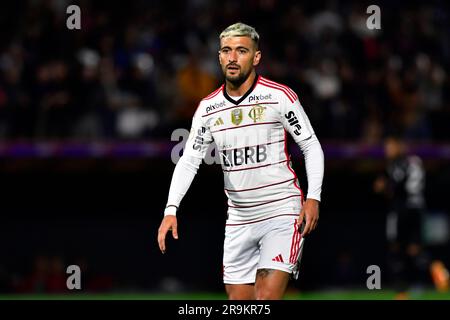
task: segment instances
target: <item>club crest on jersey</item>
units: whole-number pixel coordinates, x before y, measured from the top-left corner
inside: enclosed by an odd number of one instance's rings
[[[260,105],[257,105],[250,110],[248,114],[249,116],[254,122],[255,123],[259,121],[262,121],[263,119],[264,110],[267,108]]]
[[[231,111],[231,120],[233,124],[238,125],[242,122],[243,118],[243,114],[242,109],[238,108],[240,109],[235,109]]]

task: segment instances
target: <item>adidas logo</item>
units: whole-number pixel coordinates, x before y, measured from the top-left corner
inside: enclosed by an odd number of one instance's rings
[[[214,124],[214,126],[224,125],[222,124],[224,124],[223,120],[219,117]]]
[[[277,255],[274,259],[273,257],[272,261],[280,262],[284,262],[284,261],[281,254]]]

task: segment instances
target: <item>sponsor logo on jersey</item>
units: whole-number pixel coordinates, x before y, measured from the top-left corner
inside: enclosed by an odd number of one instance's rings
[[[204,127],[200,127],[197,132],[197,137],[196,135],[195,140],[193,145],[193,149],[196,150],[200,150],[202,145],[203,145],[204,141],[203,135],[205,134],[206,130],[206,128]]]
[[[285,117],[288,121],[291,127],[294,127],[294,131],[293,131],[297,136],[301,134],[301,126],[294,112],[293,111],[289,111],[286,115],[285,113]]]
[[[220,117],[215,121],[214,126],[219,126],[224,124],[224,123],[221,117]]]
[[[221,101],[223,102],[213,104],[208,106],[206,109],[206,112],[209,113],[209,112],[225,106],[225,101]]]
[[[243,165],[245,164],[258,163],[264,162],[267,159],[266,146],[262,145],[255,146],[251,146],[240,148],[233,149],[229,150],[225,150],[221,153],[224,167],[231,167]]]
[[[238,108],[240,109],[233,109],[231,112],[231,120],[233,124],[238,125],[242,122],[243,118],[243,114],[242,109]]]
[[[277,256],[272,259],[272,261],[280,262],[284,262],[283,258],[281,254],[278,254]]]
[[[263,120],[263,117],[264,111],[266,108],[260,105],[257,105],[250,110],[248,114],[249,116],[254,122],[255,123]]]
[[[230,149],[234,146],[231,144],[223,144],[222,146],[221,144],[221,149]]]
[[[249,102],[255,101],[256,102],[269,99],[272,99],[272,94],[263,95],[261,94],[259,95],[253,95],[249,96]]]

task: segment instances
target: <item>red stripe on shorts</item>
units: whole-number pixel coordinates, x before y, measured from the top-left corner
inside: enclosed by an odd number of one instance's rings
[[[296,224],[296,220],[294,220],[294,232],[292,238],[290,251],[290,255],[289,262],[292,263],[293,256],[294,252],[295,242],[297,231]]]
[[[299,231],[297,231],[297,235],[296,239],[295,250],[293,258],[292,264],[295,264],[298,259],[299,252],[300,246],[300,242],[302,237]]]

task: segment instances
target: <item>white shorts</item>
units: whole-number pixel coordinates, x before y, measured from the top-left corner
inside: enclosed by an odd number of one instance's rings
[[[304,240],[301,236],[298,230],[297,221],[298,215],[292,215],[291,214],[277,216],[266,220],[240,225],[227,225],[225,231],[223,266],[223,278],[225,284],[242,284],[255,283],[257,270],[266,268],[271,269],[281,270],[291,274],[296,280],[298,277],[298,272]]]

